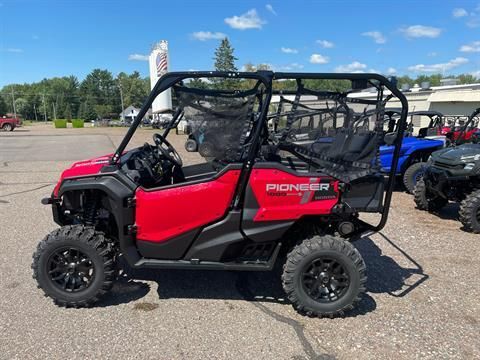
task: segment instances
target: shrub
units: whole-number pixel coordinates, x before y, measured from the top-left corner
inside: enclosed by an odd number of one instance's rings
[[[54,124],[55,128],[67,128],[67,120],[63,119],[56,119],[58,120],[54,120]]]
[[[72,119],[72,124],[73,128],[83,128],[84,126],[84,120],[80,119]]]

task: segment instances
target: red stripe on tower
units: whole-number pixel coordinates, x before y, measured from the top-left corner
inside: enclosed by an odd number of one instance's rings
[[[165,53],[158,53],[157,56],[156,61],[157,75],[160,76],[167,72],[167,54]]]

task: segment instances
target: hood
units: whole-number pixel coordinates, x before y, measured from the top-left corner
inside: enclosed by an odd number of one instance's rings
[[[411,137],[403,137],[402,141],[400,153],[401,156],[412,153],[412,152],[417,150],[428,149],[432,151],[436,149],[444,147],[444,141],[436,139],[430,139]],[[386,154],[393,153],[395,147],[392,145],[382,145],[380,148],[380,155],[384,155]]]
[[[459,146],[446,148],[435,152],[432,155],[432,159],[438,161],[443,162],[454,163],[452,162],[458,163],[472,160],[475,161],[480,160],[480,144],[466,144]]]
[[[57,184],[54,189],[54,195],[57,196],[59,188],[63,180],[67,178],[78,177],[92,175],[99,173],[102,168],[109,163],[110,158],[113,154],[103,156],[87,160],[80,161],[73,163],[70,167],[63,171]]]

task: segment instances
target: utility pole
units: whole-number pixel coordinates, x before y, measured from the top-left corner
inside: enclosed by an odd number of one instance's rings
[[[13,86],[11,90],[12,100],[14,115],[14,117],[17,118],[16,107],[15,102],[14,91]]]
[[[122,112],[122,119],[123,121],[125,117],[124,110],[124,104],[123,95],[122,86],[119,78],[118,80],[118,85],[120,93],[121,102]]]
[[[46,104],[45,101],[45,93],[42,94],[43,100],[44,116],[44,121],[47,122]]]
[[[58,97],[59,95],[57,94],[55,103],[53,104],[54,120],[57,120],[56,115],[56,107],[58,103]]]

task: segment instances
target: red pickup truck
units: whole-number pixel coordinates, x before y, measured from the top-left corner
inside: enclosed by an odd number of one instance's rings
[[[15,127],[17,127],[21,125],[21,119],[17,117],[12,117],[2,116],[4,117],[0,117],[0,129],[4,131],[13,131]]]

